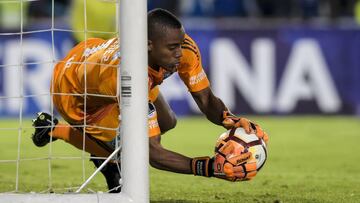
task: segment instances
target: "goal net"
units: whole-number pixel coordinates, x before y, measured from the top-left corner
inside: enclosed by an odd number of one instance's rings
[[[0,202],[76,202],[80,201],[87,202],[149,202],[148,165],[148,143],[146,122],[147,106],[147,66],[146,1],[116,0],[79,0],[71,1],[70,7],[62,18],[58,18],[60,10],[55,0],[48,1],[26,0],[2,0],[0,4],[0,13],[2,17],[0,21],[0,140],[1,144],[0,153]],[[120,194],[107,194],[106,182],[104,178],[89,160],[91,156],[84,150],[87,143],[83,142],[83,150],[79,150],[63,141],[52,142],[41,148],[35,146],[32,142],[31,137],[34,130],[31,120],[36,117],[36,112],[43,111],[59,117],[51,101],[52,96],[49,91],[52,72],[54,67],[67,53],[74,46],[75,42],[94,37],[108,38],[120,36],[121,52],[121,68],[117,66],[118,72],[118,93],[113,97],[120,97],[121,121],[121,127],[110,129],[119,134],[121,144],[115,149],[121,152],[121,156],[115,153],[109,157],[96,157],[106,161],[121,158],[121,166],[122,186]],[[107,27],[100,21],[112,18],[113,26]],[[31,9],[44,14],[29,17]],[[73,127],[84,128],[89,126],[84,118],[84,124]],[[121,91],[122,87],[126,87],[126,98]],[[88,96],[86,92],[79,96],[86,98]],[[125,76],[127,80],[120,81]],[[84,110],[86,115],[86,100]],[[39,3],[32,7],[33,3]],[[105,95],[94,95],[100,97]]]

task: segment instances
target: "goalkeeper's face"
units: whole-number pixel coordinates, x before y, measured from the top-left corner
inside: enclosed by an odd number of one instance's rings
[[[178,70],[176,69],[180,64],[180,59],[182,56],[182,52],[181,45],[184,40],[185,33],[183,28],[179,29],[173,28],[166,28],[159,32],[153,40],[149,40],[149,60],[150,64],[156,65],[161,67],[172,73]]]

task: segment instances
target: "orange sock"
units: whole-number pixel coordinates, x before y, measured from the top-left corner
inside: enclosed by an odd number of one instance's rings
[[[61,139],[74,146],[81,150],[83,150],[83,133],[77,129],[72,127],[66,124],[62,124],[58,123],[52,132],[52,137],[55,138]],[[98,157],[108,157],[111,153],[106,149],[101,146],[96,142],[88,137],[90,135],[85,135],[85,151]]]

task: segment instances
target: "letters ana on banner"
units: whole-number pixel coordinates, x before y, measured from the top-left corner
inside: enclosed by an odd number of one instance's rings
[[[223,31],[219,30],[197,31],[189,31],[190,35],[196,40],[202,53],[203,65],[210,79],[212,88],[219,97],[236,113],[277,114],[308,113],[319,113],[334,114],[339,113],[360,114],[359,81],[360,75],[358,57],[355,53],[359,53],[360,45],[359,36],[355,39],[359,32],[355,30],[350,31],[329,30],[325,32],[304,29],[300,32],[284,29],[280,30],[246,30]],[[49,87],[54,55],[56,59],[61,58],[72,47],[71,35],[65,33],[56,35],[54,53],[52,49],[52,41],[48,34],[38,34],[24,38],[21,53],[19,39],[7,37],[0,41],[0,101],[0,116],[18,116],[21,108],[23,115],[30,115],[39,110],[50,110]],[[186,115],[197,113],[199,110],[179,78],[175,73],[163,83],[161,90],[177,114]],[[32,63],[21,70],[20,65],[21,58],[28,63]],[[22,91],[27,96],[21,106],[19,96]],[[24,74],[23,81],[20,81],[20,74]]]

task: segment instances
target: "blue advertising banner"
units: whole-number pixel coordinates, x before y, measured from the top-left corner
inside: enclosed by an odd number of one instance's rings
[[[230,30],[191,30],[190,34],[197,43],[202,53],[203,65],[210,79],[213,90],[228,106],[234,113],[277,114],[360,114],[360,29],[314,29],[302,27],[293,28],[287,27],[278,29]],[[175,77],[170,84],[175,86],[168,88],[163,84],[163,92],[170,101],[171,105],[183,113],[190,113],[198,110],[187,93],[176,89],[176,83],[182,83]]]
[[[51,76],[55,61],[64,57],[67,52],[73,47],[74,43],[70,32],[54,31],[41,31],[37,32],[26,32],[21,35],[16,33],[4,35],[0,34],[0,117],[19,117],[19,115],[33,117],[38,110],[51,112],[51,103],[49,91]]]
[[[211,87],[215,93],[234,113],[241,114],[249,113],[254,114],[301,114],[305,113],[316,114],[360,114],[360,30],[356,29],[325,28],[317,29],[303,27],[285,27],[281,28],[241,30],[243,29],[186,30],[197,43],[201,51],[203,66],[211,82]],[[70,33],[64,32],[54,32],[54,41],[50,32],[38,32],[40,33],[25,34],[22,39],[17,35],[5,36],[0,34],[0,117],[6,117],[10,116],[17,117],[21,113],[26,116],[31,116],[39,110],[49,111],[51,107],[49,93],[49,86],[54,59],[61,59],[73,45]],[[179,78],[175,73],[161,85],[161,91],[177,115],[195,115],[199,110]],[[21,58],[26,65],[21,69]]]

